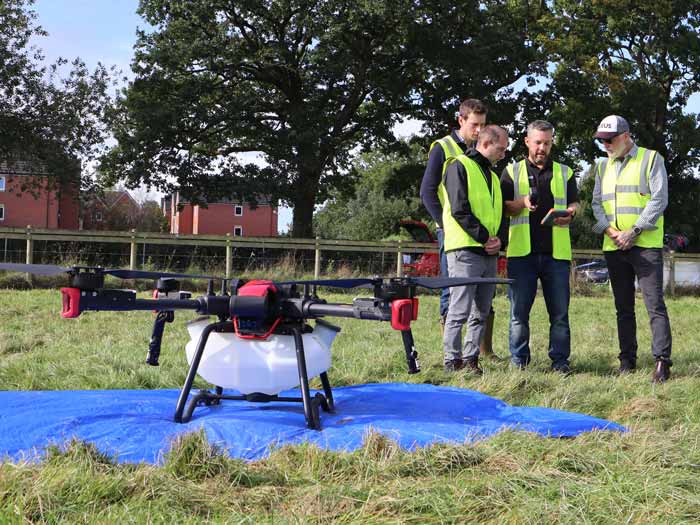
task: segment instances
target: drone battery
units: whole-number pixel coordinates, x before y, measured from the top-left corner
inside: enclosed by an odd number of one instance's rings
[[[209,335],[197,373],[208,382],[220,387],[235,389],[243,394],[260,393],[272,395],[299,385],[299,377],[294,336],[274,334],[264,340],[250,339],[242,339],[230,332],[213,332]],[[330,346],[340,329],[326,322],[317,322],[313,331],[302,335],[308,378],[314,377],[328,370],[331,364]],[[191,364],[202,332],[209,323],[209,319],[199,319],[189,322],[187,326],[191,339],[186,346],[187,361]]]

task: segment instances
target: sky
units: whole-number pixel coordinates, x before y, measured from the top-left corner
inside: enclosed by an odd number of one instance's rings
[[[136,38],[136,28],[146,29],[147,25],[136,12],[139,0],[35,0],[34,9],[38,16],[37,23],[50,34],[46,37],[36,38],[32,43],[43,50],[47,63],[53,63],[59,56],[71,60],[79,56],[89,68],[94,68],[100,62],[107,66],[116,65],[126,77],[131,78],[130,63]],[[420,122],[409,121],[397,126],[394,131],[401,136],[408,136],[418,131]],[[281,207],[279,211],[279,220],[278,229],[282,232],[286,231],[291,223],[291,209]],[[691,97],[687,110],[700,113],[700,94],[696,94]]]

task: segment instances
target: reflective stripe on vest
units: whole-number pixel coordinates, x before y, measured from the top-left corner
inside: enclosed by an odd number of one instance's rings
[[[445,162],[443,163],[441,175],[444,175],[445,164],[449,159],[454,158],[463,153],[458,143],[453,139],[451,135],[448,135],[433,142],[430,147],[429,154],[436,145],[438,145],[442,148],[445,158]],[[444,206],[441,193],[438,190],[438,196],[441,206]],[[436,228],[440,228],[439,224],[435,223]]]
[[[525,256],[531,253],[530,222],[529,218],[530,214],[528,208],[523,208],[519,214],[510,218],[509,235],[509,241],[507,251],[507,257]],[[568,166],[554,162],[552,168],[552,176],[550,187],[554,201],[554,209],[567,209],[567,186],[573,172]],[[572,256],[569,229],[568,225],[563,226],[552,225],[552,258],[563,260],[571,260]],[[529,187],[526,162],[523,158],[520,162],[510,164],[506,169],[514,184],[514,201],[529,194]]]
[[[605,159],[599,162],[597,168],[601,183],[601,202],[610,226],[621,231],[628,230],[634,226],[651,197],[649,186],[649,175],[656,151],[639,147],[634,158],[630,158],[618,176],[616,167],[618,161],[609,161]],[[655,224],[656,230],[644,230],[636,240],[635,245],[646,248],[663,248],[663,214]],[[605,234],[603,242],[603,251],[614,251],[618,249],[612,240]]]
[[[452,212],[444,183],[445,173],[448,165],[453,162],[461,162],[465,168],[468,199],[472,213],[488,231],[490,236],[496,236],[502,219],[502,199],[499,180],[495,173],[489,169],[488,175],[491,181],[490,189],[479,165],[464,154],[447,161],[443,169],[443,179],[440,184],[438,190],[443,206],[444,248],[447,251],[468,247],[483,247],[483,244],[478,242],[469,235],[452,216]]]
[[[440,145],[444,152],[445,160],[456,157],[462,154],[462,150],[458,143],[453,139],[451,135],[446,136],[433,142],[430,147],[429,154],[436,145]]]

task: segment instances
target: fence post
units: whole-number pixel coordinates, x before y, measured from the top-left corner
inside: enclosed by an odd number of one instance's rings
[[[33,240],[31,236],[32,234],[32,229],[31,225],[27,225],[26,230],[26,264],[33,264]]]
[[[32,229],[31,225],[27,225],[26,232],[26,264],[33,264],[33,246]],[[34,285],[34,275],[28,272],[25,276],[27,281],[30,285]]]
[[[675,268],[674,251],[672,250],[668,252],[669,260],[669,277],[668,290],[671,296],[675,296]]]
[[[230,232],[226,234],[226,245],[225,256],[226,260],[225,263],[226,271],[225,275],[226,279],[230,279],[232,271],[232,253],[231,236]]]
[[[319,236],[316,236],[315,241],[315,256],[314,275],[314,279],[319,279],[320,277],[321,257],[320,240]]]
[[[131,228],[131,232],[130,257],[130,269],[135,270],[137,266],[137,253],[136,234],[136,230]]]
[[[402,240],[398,239],[397,258],[397,264],[396,273],[397,277],[402,277],[403,275],[403,261],[402,244]]]

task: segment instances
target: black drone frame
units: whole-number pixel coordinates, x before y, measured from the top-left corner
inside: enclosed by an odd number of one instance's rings
[[[401,332],[408,372],[414,374],[421,371],[410,325],[417,317],[418,310],[417,287],[437,288],[484,283],[509,283],[508,279],[492,278],[428,278],[410,277],[387,279],[382,278],[294,281],[279,283],[264,281],[245,282],[238,279],[221,279],[221,291],[214,294],[214,278],[170,273],[79,267],[64,268],[45,265],[29,265],[2,263],[0,269],[51,275],[64,272],[70,276],[70,287],[62,288],[63,304],[62,317],[75,318],[85,311],[130,311],[139,310],[156,312],[146,363],[158,367],[164,326],[173,321],[175,310],[193,310],[202,316],[216,316],[218,320],[207,325],[201,333],[183,386],[179,395],[174,416],[175,422],[182,423],[190,421],[196,407],[218,405],[223,400],[243,400],[251,402],[302,402],[308,428],[320,430],[320,409],[333,413],[334,403],[330,382],[326,371],[319,374],[324,393],[311,394],[302,335],[313,330],[307,321],[311,319],[335,330],[341,330],[320,319],[326,317],[340,317],[391,322],[392,328]],[[214,391],[202,390],[187,402],[209,337],[212,332],[231,333],[261,339],[273,334],[291,335],[294,341],[301,397],[288,397],[275,394],[253,393],[242,395],[226,395],[222,386],[214,385]],[[138,299],[134,290],[104,288],[105,274],[123,278],[157,278],[153,299]],[[328,303],[316,295],[317,286],[344,288],[362,287],[374,290],[372,298],[355,298],[351,304]],[[177,278],[208,278],[209,282],[207,293],[192,300],[190,292],[180,291]],[[246,284],[260,284],[265,292],[258,295],[241,293]]]

